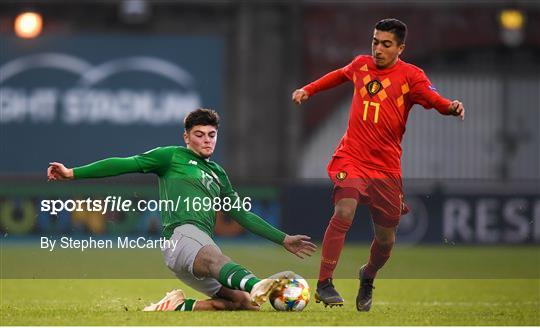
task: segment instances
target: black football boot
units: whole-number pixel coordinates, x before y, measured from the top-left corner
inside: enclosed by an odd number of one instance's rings
[[[315,299],[316,303],[322,302],[325,307],[330,306],[330,307],[337,306],[343,306],[344,301],[340,294],[336,291],[331,278],[329,278],[321,282],[317,282],[317,287],[315,295]]]
[[[360,268],[359,274],[360,284],[358,294],[356,300],[356,307],[358,311],[369,311],[371,307],[372,303],[372,295],[374,287],[373,285],[374,279],[369,279],[364,277],[364,273],[366,265],[365,265]]]

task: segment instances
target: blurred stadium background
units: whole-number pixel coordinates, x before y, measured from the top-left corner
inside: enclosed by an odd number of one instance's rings
[[[319,95],[298,109],[290,100],[291,91],[331,70],[348,64],[356,54],[369,53],[373,25],[382,18],[395,17],[407,23],[410,31],[403,59],[423,68],[443,96],[464,101],[467,112],[465,123],[416,108],[410,117],[404,141],[403,169],[407,200],[413,209],[400,226],[398,245],[423,243],[448,246],[538,244],[540,237],[540,3],[536,1],[168,1],[123,0],[111,1],[47,1],[1,1],[0,6],[0,225],[3,248],[10,243],[38,248],[38,236],[159,236],[159,216],[158,212],[120,213],[61,212],[57,217],[40,211],[39,203],[41,199],[98,197],[112,194],[135,198],[157,199],[156,179],[152,176],[132,175],[109,179],[67,183],[45,183],[47,162],[58,161],[72,167],[107,157],[133,155],[161,145],[181,144],[182,120],[186,113],[199,106],[217,109],[223,118],[215,160],[224,166],[242,194],[253,198],[254,211],[288,232],[309,234],[320,241],[332,210],[330,201],[331,187],[325,173],[325,165],[345,130],[352,90],[347,84]],[[42,19],[42,30],[36,37],[20,37],[15,30],[17,16],[24,12],[36,12]],[[260,241],[221,215],[215,232],[219,239]],[[347,240],[370,243],[371,229],[366,210],[360,210]],[[538,250],[529,253],[530,266],[523,270],[538,278]],[[3,259],[15,266],[18,254]],[[5,277],[17,277],[17,270],[3,273]]]

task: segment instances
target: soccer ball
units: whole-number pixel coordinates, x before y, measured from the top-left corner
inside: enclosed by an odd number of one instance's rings
[[[307,281],[297,274],[296,277],[289,280],[287,284],[283,288],[273,291],[269,296],[270,304],[278,311],[302,311],[308,304],[310,297],[310,289]]]

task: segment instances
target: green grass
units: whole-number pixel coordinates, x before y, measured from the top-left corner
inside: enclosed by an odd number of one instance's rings
[[[159,251],[149,251],[132,256],[113,250],[84,254],[67,252],[50,264],[44,253],[33,252],[27,247],[7,246],[1,249],[2,278],[0,282],[0,325],[536,325],[540,325],[540,304],[539,249],[532,247],[398,247],[376,283],[374,303],[371,313],[359,313],[353,308],[358,282],[352,277],[367,255],[367,246],[348,246],[342,256],[335,285],[347,301],[343,308],[326,308],[312,301],[302,313],[279,313],[266,304],[261,312],[181,313],[144,313],[140,311],[144,306],[161,299],[166,291],[181,287],[189,297],[200,298],[204,297],[172,278],[162,263]],[[224,251],[259,274],[290,267],[306,277],[313,278],[317,270],[318,254],[313,259],[301,262],[272,247],[255,247],[248,245],[226,245]],[[38,279],[16,279],[17,273],[29,269]],[[131,271],[138,267],[144,276],[154,276],[154,279],[127,279],[138,276]],[[56,279],[43,279],[53,264],[56,268]],[[91,268],[90,279],[75,279]],[[117,271],[97,270],[113,266]],[[313,288],[316,281],[309,279]],[[122,277],[114,280],[109,276]]]
[[[155,249],[93,249],[82,252],[80,250],[58,249],[51,252],[46,249],[41,249],[36,241],[31,243],[20,244],[12,243],[0,243],[0,261],[2,278],[54,279],[63,278],[165,279],[174,277],[164,264],[161,252]],[[509,247],[491,246],[466,247],[462,246],[407,246],[397,244],[392,253],[392,257],[379,276],[383,278],[474,279],[540,279],[540,248],[533,246],[513,246]],[[259,276],[267,276],[279,271],[292,270],[299,273],[306,278],[316,278],[318,274],[320,255],[319,251],[310,259],[302,260],[273,244],[231,243],[219,243],[224,253],[237,262],[249,268]],[[370,248],[366,245],[348,245],[343,251],[339,265],[335,273],[335,278],[356,279],[359,266],[367,260]]]
[[[262,312],[190,313],[144,313],[140,311],[144,306],[161,298],[165,291],[181,286],[190,297],[203,297],[174,280],[106,280],[102,279],[86,280],[2,280],[1,325],[8,325],[540,325],[538,313],[540,284],[538,280],[428,280],[410,279],[406,280],[384,279],[378,281],[373,309],[368,313],[358,313],[352,304],[356,295],[357,282],[349,279],[336,281],[336,286],[342,293],[346,301],[344,308],[326,308],[312,301],[303,313],[278,313],[266,304]]]

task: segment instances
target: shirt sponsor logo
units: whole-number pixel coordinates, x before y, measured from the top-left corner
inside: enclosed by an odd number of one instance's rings
[[[191,160],[190,159],[188,163],[194,165],[198,165],[197,161]]]

